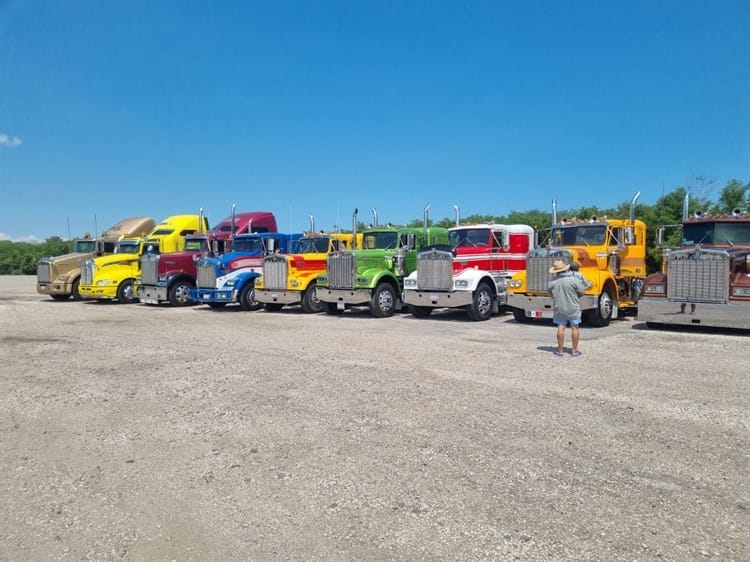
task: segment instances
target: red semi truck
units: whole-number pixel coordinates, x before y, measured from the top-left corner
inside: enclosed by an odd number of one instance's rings
[[[233,207],[231,216],[220,222],[209,232],[195,234],[185,239],[185,251],[165,254],[145,253],[141,258],[141,277],[136,290],[139,301],[146,304],[159,304],[167,301],[174,306],[185,306],[195,303],[189,298],[190,290],[196,287],[197,270],[196,265],[197,260],[210,254],[220,254],[230,250],[233,236],[251,233],[277,232],[277,223],[273,213],[265,211],[235,213]]]

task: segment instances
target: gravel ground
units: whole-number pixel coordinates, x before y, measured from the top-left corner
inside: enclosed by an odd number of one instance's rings
[[[750,560],[750,465],[748,335],[740,332],[677,329],[647,330],[632,318],[615,321],[607,329],[583,328],[580,357],[554,357],[554,329],[550,323],[517,324],[508,313],[480,323],[469,322],[461,311],[445,311],[422,321],[405,314],[377,320],[361,309],[338,316],[306,315],[293,308],[277,313],[55,301],[35,293],[35,277],[0,277],[0,348],[2,355],[0,406],[0,560],[596,560]]]

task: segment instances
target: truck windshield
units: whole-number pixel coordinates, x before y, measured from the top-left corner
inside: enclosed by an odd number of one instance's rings
[[[363,245],[364,249],[396,249],[398,241],[398,232],[371,232],[369,233],[365,233],[363,239]]]
[[[116,253],[121,254],[138,254],[140,249],[140,242],[136,241],[120,241],[117,246]]]
[[[239,237],[233,239],[232,250],[236,252],[242,252],[262,254],[263,252],[263,245],[261,239],[257,237],[245,238]]]
[[[575,224],[570,226],[560,227],[553,227],[551,235],[551,244],[563,246],[586,245],[601,245],[605,244],[607,227],[606,225]]]
[[[77,240],[75,243],[74,252],[79,253],[90,253],[96,251],[96,242],[92,240]]]
[[[464,229],[452,231],[449,234],[451,248],[464,247],[471,247],[486,246],[488,245],[490,230],[487,228],[481,228],[479,229]]]
[[[300,239],[299,242],[298,252],[301,254],[318,253],[324,253],[328,252],[330,239],[329,237],[319,236],[314,237]]]
[[[746,222],[728,223],[730,222],[703,222],[699,223],[686,224],[683,226],[682,245],[704,244],[735,245],[739,244],[744,245],[750,244],[750,223]]]
[[[185,251],[201,251],[208,250],[208,244],[206,238],[186,238],[185,243]]]

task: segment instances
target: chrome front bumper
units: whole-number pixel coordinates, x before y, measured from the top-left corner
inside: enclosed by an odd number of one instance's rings
[[[711,304],[676,302],[661,298],[643,297],[638,302],[637,321],[658,324],[691,325],[745,329],[750,329],[750,303]]]

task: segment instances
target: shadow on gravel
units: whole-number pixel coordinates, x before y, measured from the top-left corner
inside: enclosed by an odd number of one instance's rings
[[[648,331],[666,333],[664,332],[703,334],[724,335],[739,336],[746,337],[750,336],[750,331],[734,328],[723,328],[695,325],[683,325],[661,324],[637,322],[631,327],[634,330]]]

